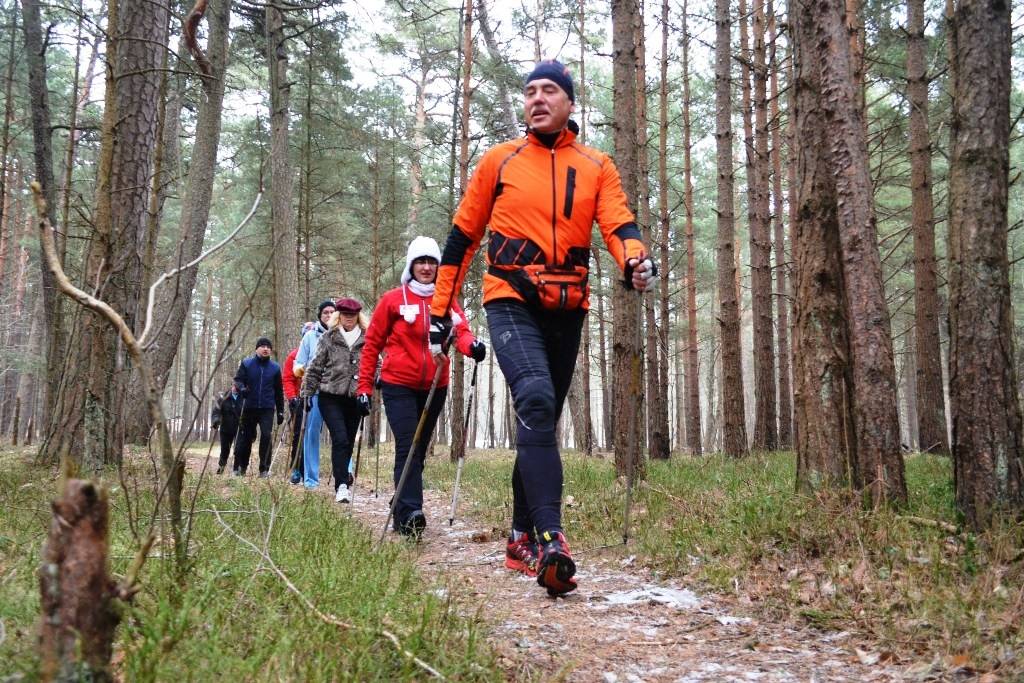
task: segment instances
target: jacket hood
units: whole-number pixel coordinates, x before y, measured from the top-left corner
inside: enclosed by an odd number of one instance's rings
[[[401,282],[403,285],[408,284],[412,278],[411,267],[414,260],[421,257],[429,257],[435,259],[440,265],[441,257],[441,252],[437,243],[433,238],[422,236],[418,236],[411,241],[407,251],[406,264],[401,276]]]

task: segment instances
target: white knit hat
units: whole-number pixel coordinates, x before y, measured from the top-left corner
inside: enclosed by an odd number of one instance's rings
[[[418,258],[425,257],[434,258],[439,264],[441,259],[441,251],[436,241],[432,238],[424,236],[418,236],[412,240],[408,247],[406,261],[406,266],[401,276],[401,280],[402,284],[406,284],[412,279],[411,268],[413,261]]]

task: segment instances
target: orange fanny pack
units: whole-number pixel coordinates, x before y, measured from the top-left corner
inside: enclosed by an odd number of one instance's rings
[[[555,311],[572,311],[581,309],[589,296],[588,269],[582,266],[576,266],[569,268],[558,268],[544,264],[534,264],[511,270],[505,270],[493,267],[488,269],[489,273],[506,281],[522,296],[527,303],[541,309]]]

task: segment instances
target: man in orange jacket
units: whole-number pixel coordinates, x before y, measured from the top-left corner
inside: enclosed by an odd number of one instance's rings
[[[576,142],[578,127],[569,119],[575,108],[573,82],[568,70],[556,61],[540,62],[525,80],[524,110],[528,128],[526,137],[494,146],[483,155],[464,194],[443,254],[431,307],[431,345],[437,352],[451,329],[450,312],[487,226],[490,230],[483,293],[492,346],[511,392],[518,422],[516,462],[513,471],[513,529],[507,545],[506,566],[533,576],[554,596],[576,589],[575,566],[561,526],[562,468],[555,430],[572,377],[588,304],[588,273],[592,226],[596,221],[609,251],[624,275],[623,285],[642,292],[649,287],[657,270],[647,254],[613,161],[605,154]]]

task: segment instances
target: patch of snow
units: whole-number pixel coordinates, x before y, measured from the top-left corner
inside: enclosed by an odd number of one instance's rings
[[[605,601],[613,605],[630,605],[651,602],[661,604],[678,609],[697,609],[700,605],[700,599],[691,591],[687,589],[677,589],[655,586],[647,586],[627,591],[607,594],[602,596]]]
[[[726,626],[735,625],[742,625],[749,624],[753,621],[749,618],[743,617],[737,617],[729,615],[721,615],[716,617],[716,621],[722,625]]]

